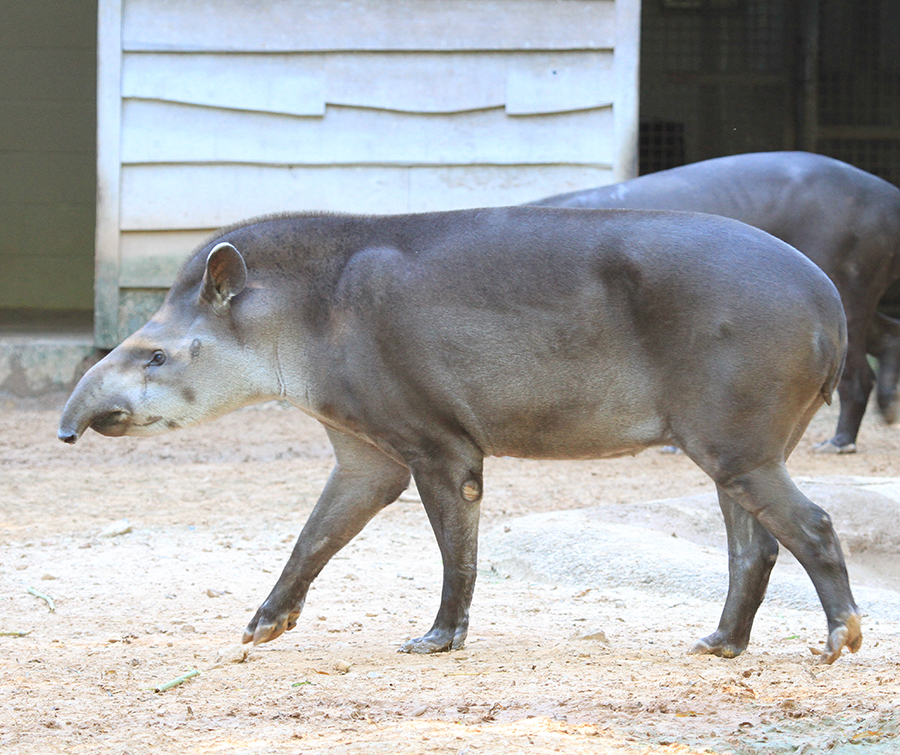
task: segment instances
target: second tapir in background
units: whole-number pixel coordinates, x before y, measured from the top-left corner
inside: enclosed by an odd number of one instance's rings
[[[818,446],[818,450],[845,453],[856,451],[856,440],[875,378],[867,360],[867,345],[885,367],[878,380],[879,406],[887,422],[897,417],[895,389],[898,362],[900,358],[900,323],[876,313],[877,305],[891,283],[900,279],[900,189],[871,174],[834,159],[800,151],[744,154],[713,159],[650,174],[625,182],[544,198],[531,205],[599,209],[609,208],[675,210],[708,213],[736,219],[765,231],[799,249],[829,276],[841,295],[848,323],[848,349],[846,366],[839,385],[840,415],[834,437]]]

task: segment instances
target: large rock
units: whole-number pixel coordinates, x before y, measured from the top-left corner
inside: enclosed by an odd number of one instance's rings
[[[727,591],[727,562],[724,527],[714,493],[635,504],[609,504],[583,509],[526,515],[484,533],[479,551],[482,565],[503,575],[526,580],[592,587],[638,587],[668,595],[676,594],[722,602]],[[845,549],[856,599],[863,611],[900,620],[900,478],[817,478],[798,481],[805,493],[830,512]],[[767,599],[793,608],[816,609],[819,601],[811,583],[795,559],[783,549],[774,571]]]

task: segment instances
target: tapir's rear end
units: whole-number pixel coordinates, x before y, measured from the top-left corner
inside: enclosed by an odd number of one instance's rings
[[[487,454],[545,458],[595,458],[639,451],[654,444],[676,443],[715,480],[728,532],[731,586],[718,630],[696,643],[693,650],[732,657],[745,648],[780,542],[796,554],[817,587],[828,619],[829,636],[822,659],[831,663],[844,647],[859,648],[861,634],[841,552],[828,517],[792,484],[783,465],[812,416],[832,394],[846,350],[846,326],[838,294],[826,276],[793,248],[741,223],[695,214],[510,208],[390,217],[293,215],[257,220],[225,231],[189,259],[159,313],[83,378],[63,412],[59,437],[73,443],[88,426],[108,435],[160,432],[209,418],[254,401],[285,398],[326,424],[338,463],[275,588],[247,627],[245,641],[267,642],[295,625],[310,583],[322,566],[414,477],[444,558],[445,576],[440,610],[430,631],[403,646],[410,652],[433,652],[462,646],[475,577],[478,512],[483,491],[482,462]]]

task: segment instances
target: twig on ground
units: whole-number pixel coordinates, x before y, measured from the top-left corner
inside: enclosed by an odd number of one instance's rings
[[[159,693],[164,692],[187,681],[192,678],[202,673],[194,668],[186,673],[170,681],[153,688],[155,692]]]
[[[27,592],[32,595],[45,601],[48,605],[49,611],[54,612],[55,610],[55,604],[53,599],[47,595],[39,592],[30,586],[27,588]]]

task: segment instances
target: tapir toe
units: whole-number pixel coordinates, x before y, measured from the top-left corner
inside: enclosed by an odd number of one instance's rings
[[[830,632],[825,648],[819,656],[819,664],[831,664],[840,657],[845,646],[852,653],[856,653],[862,645],[862,636],[860,620],[858,614],[850,614],[844,617],[844,623]]]

